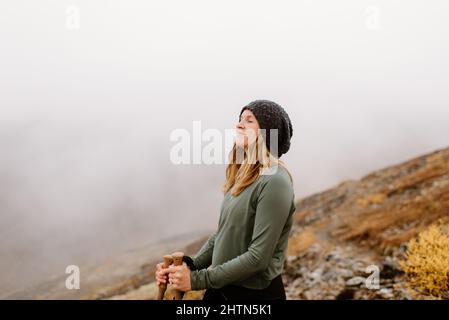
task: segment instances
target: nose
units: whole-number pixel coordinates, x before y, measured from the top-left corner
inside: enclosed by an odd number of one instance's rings
[[[244,129],[244,127],[241,121],[237,123],[236,128],[239,129]]]

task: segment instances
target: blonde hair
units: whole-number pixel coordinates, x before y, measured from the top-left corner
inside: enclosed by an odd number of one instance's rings
[[[282,161],[271,153],[266,146],[265,142],[259,130],[256,140],[246,148],[238,147],[235,142],[229,154],[229,163],[226,168],[226,178],[222,190],[224,194],[231,190],[232,196],[236,197],[257,179],[260,175],[264,174],[264,171],[279,165],[286,169],[290,177],[291,181],[293,181],[292,175],[286,167],[283,161]]]

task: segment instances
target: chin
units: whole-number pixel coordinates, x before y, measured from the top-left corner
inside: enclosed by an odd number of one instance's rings
[[[245,141],[244,137],[240,137],[242,138],[236,138],[235,142],[237,147],[244,148],[246,145],[244,139]]]

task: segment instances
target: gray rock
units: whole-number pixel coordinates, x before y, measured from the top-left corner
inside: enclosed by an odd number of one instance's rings
[[[347,269],[343,269],[338,272],[339,276],[340,276],[346,279],[351,278],[355,277],[354,276],[354,273],[350,270]]]
[[[320,268],[316,269],[316,270],[309,274],[309,278],[311,279],[313,283],[319,282],[321,280],[322,276],[322,269]]]
[[[378,293],[382,298],[386,299],[390,299],[394,298],[393,290],[391,289],[383,288],[379,290]]]
[[[365,278],[357,276],[358,277],[354,277],[346,281],[346,285],[349,286],[358,286],[365,283]]]

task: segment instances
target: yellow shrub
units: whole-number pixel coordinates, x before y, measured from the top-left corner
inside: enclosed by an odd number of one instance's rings
[[[405,258],[401,263],[402,268],[407,275],[407,278],[412,286],[416,286],[422,289],[427,293],[440,298],[449,298],[449,236],[447,227],[441,225],[433,224],[419,234],[417,238],[410,240]]]

